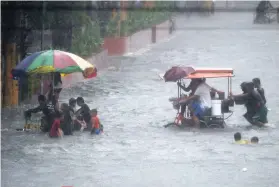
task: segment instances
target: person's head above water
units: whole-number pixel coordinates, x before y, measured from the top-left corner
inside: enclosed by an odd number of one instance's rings
[[[76,100],[78,106],[82,106],[80,105],[84,104],[84,99],[82,97],[78,97]]]
[[[260,88],[261,86],[261,82],[259,78],[254,78],[253,80],[252,78],[253,85],[254,83],[255,88]]]
[[[92,116],[94,117],[97,116],[98,111],[96,110],[98,109],[93,109],[90,111]]]
[[[234,137],[235,141],[240,141],[241,139],[241,133],[238,132],[234,134]]]
[[[46,97],[44,95],[40,95],[39,94],[38,99],[39,104],[44,104],[46,101]]]
[[[253,143],[257,144],[259,142],[259,138],[255,136],[251,138],[251,143]]]
[[[70,98],[69,101],[69,106],[75,107],[77,102],[75,98]]]

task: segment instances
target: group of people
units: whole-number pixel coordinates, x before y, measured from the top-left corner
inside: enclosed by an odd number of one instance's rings
[[[243,103],[248,111],[243,115],[246,120],[251,124],[260,127],[264,126],[264,124],[268,123],[267,116],[268,110],[266,106],[266,102],[265,92],[263,88],[262,87],[261,82],[259,78],[255,78],[250,82],[242,82],[240,86],[243,92],[244,93],[237,95],[232,94],[234,93],[230,93],[230,94],[234,101],[240,101],[242,105]]]
[[[89,131],[93,134],[100,134],[103,130],[103,126],[100,122],[97,109],[90,110],[89,106],[87,105],[82,97],[78,97],[77,99],[73,98],[70,99],[68,104],[63,102],[59,108],[58,102],[59,92],[55,91],[53,97],[47,97],[43,95],[38,95],[38,101],[39,105],[35,108],[25,111],[25,117],[26,119],[30,118],[32,113],[43,112],[44,115],[42,119],[41,126],[41,130],[44,132],[48,132],[50,137],[60,137],[64,135],[73,135],[73,131]],[[81,108],[76,111],[76,105],[77,105]]]
[[[251,144],[249,143],[254,144],[258,144],[259,142],[259,138],[255,136],[251,138],[250,142],[249,140],[246,140],[242,139],[241,133],[239,132],[238,132],[234,134],[234,139],[236,144]]]
[[[180,112],[175,122],[177,124],[184,124],[200,128],[201,126],[200,120],[203,120],[203,117],[210,114],[211,110],[211,92],[217,93],[219,95],[225,93],[210,86],[206,83],[206,79],[196,78],[198,79],[192,79],[188,87],[184,87],[179,81],[178,84],[179,87],[186,92],[190,92],[189,96],[185,95],[184,97],[172,99],[169,101],[173,101],[176,108],[181,108]],[[242,94],[236,95],[230,93],[230,99],[234,101],[242,100],[247,110],[244,116],[247,121],[253,125],[261,127],[268,122],[267,119],[267,113],[266,100],[264,90],[261,85],[261,82],[259,78],[255,78],[250,82],[244,82],[241,84]],[[185,119],[184,114],[186,109],[186,105],[190,109],[191,115],[191,119]]]

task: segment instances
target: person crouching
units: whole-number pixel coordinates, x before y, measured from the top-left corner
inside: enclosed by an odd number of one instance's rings
[[[63,132],[61,128],[60,127],[61,121],[63,117],[63,115],[58,111],[56,111],[55,114],[55,118],[53,124],[52,124],[50,132],[49,131],[49,136],[53,138],[56,137],[61,137],[63,136]]]
[[[100,123],[100,121],[97,115],[98,111],[97,113],[97,109],[93,109],[89,112],[91,112],[91,119],[92,127],[91,134],[101,134],[99,133],[103,132],[103,127]]]

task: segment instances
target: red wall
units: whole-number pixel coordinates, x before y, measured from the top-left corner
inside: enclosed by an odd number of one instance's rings
[[[148,45],[153,43],[152,40],[152,35],[156,36],[155,37],[155,42],[157,42],[170,36],[169,29],[170,25],[169,21],[166,21],[162,23],[155,26],[154,25],[155,30],[151,28],[139,31],[130,36],[126,37],[110,38],[112,37],[106,38],[104,39],[104,43],[103,48],[107,50],[108,50],[108,55],[110,56],[119,55],[119,56],[123,55],[127,53],[134,52],[138,50],[147,46]]]

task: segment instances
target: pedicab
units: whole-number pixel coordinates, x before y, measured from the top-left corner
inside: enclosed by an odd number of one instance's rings
[[[228,93],[231,93],[232,85],[233,69],[229,68],[196,68],[191,66],[185,67],[176,66],[168,70],[164,75],[160,75],[161,78],[165,80],[165,82],[175,82],[182,83],[186,79],[191,79],[226,78],[228,86]],[[229,118],[233,113],[231,109],[234,105],[234,102],[229,97],[225,98],[225,93],[219,94],[217,98],[216,92],[211,92],[211,102],[212,106],[210,110],[209,109],[200,121],[201,127],[208,128],[224,128],[226,123],[225,124],[225,120]],[[172,125],[176,125],[180,126],[182,125],[178,123],[177,119],[180,112],[179,106],[178,108],[176,104],[174,107],[177,111],[177,114],[174,121],[164,126],[167,127]],[[186,106],[186,111],[183,116],[187,119],[191,119],[191,113],[188,106]],[[178,85],[178,98],[184,97],[181,93],[181,89]],[[184,126],[187,124],[182,124]]]
[[[87,61],[76,55],[68,52],[57,50],[48,50],[36,52],[22,60],[16,67],[12,69],[12,75],[13,79],[18,80],[24,76],[31,76],[38,75],[59,73],[63,76],[67,76],[69,74],[79,72],[83,74],[84,78],[92,78],[97,76],[97,71],[96,67]],[[38,130],[39,129],[44,132],[47,124],[45,116],[43,116],[40,120],[36,119],[32,119],[29,117],[25,116],[25,124],[23,129],[16,129],[19,130],[30,130],[34,129]],[[54,80],[52,76],[52,83]]]

